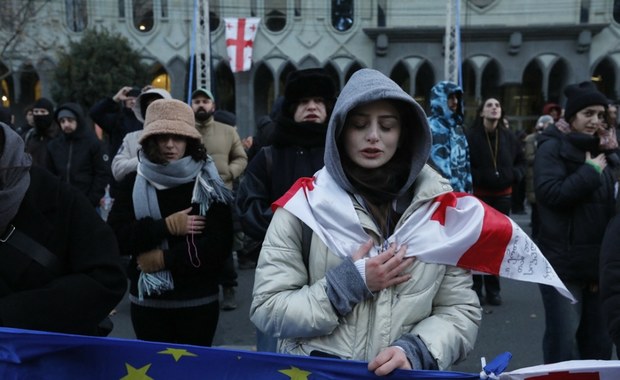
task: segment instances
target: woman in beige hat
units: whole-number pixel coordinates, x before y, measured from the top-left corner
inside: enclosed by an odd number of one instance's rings
[[[144,130],[140,140],[141,147],[137,172],[127,176],[113,192],[115,201],[107,222],[115,229],[122,254],[131,256],[128,272],[130,281],[131,318],[137,338],[144,340],[210,346],[217,326],[219,311],[217,274],[231,251],[232,241],[223,237],[232,236],[232,223],[229,205],[233,195],[224,185],[194,126],[194,116],[190,107],[181,101],[163,98],[152,103],[146,113]]]

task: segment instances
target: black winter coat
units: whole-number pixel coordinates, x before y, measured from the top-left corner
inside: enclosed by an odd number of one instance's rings
[[[501,191],[510,187],[522,179],[525,174],[526,163],[522,148],[514,133],[508,129],[499,125],[494,133],[489,134],[488,140],[483,126],[478,126],[468,130],[466,134],[470,152],[471,167],[474,192],[478,189],[483,189],[487,191]],[[497,169],[494,165],[494,160],[490,146],[495,152],[495,141],[496,133],[499,133],[498,140],[498,153],[496,159]]]
[[[121,300],[127,287],[126,276],[121,266],[117,243],[112,231],[96,213],[82,194],[62,182],[41,167],[31,167],[30,172],[31,182],[17,214],[11,222],[14,226],[56,255],[63,265],[64,274],[56,277],[29,256],[5,244],[0,245],[0,326],[88,335],[97,335],[97,326]]]
[[[246,170],[242,181],[237,192],[235,207],[245,234],[254,240],[259,242],[263,240],[273,215],[271,204],[287,192],[297,179],[304,177],[310,177],[324,166],[324,153],[326,125],[306,122],[296,123],[291,118],[280,116],[274,124],[273,139],[273,145],[261,149],[252,160]]]
[[[125,107],[121,104],[117,103],[111,98],[104,98],[90,108],[89,115],[94,122],[105,131],[108,136],[109,146],[109,154],[113,157],[118,151],[126,134],[143,128],[143,123],[138,120],[132,110]]]
[[[601,248],[600,275],[600,284],[602,307],[603,315],[606,321],[609,333],[616,347],[620,347],[620,214],[617,214],[608,224]]]
[[[149,217],[136,220],[132,196],[136,173],[131,173],[119,183],[112,193],[114,200],[113,206],[108,217],[108,222],[114,230],[118,239],[122,255],[132,256],[128,268],[128,275],[131,281],[130,292],[133,296],[138,297],[137,282],[140,273],[137,269],[137,255],[159,247],[164,239],[168,240],[169,249],[164,250],[165,268],[171,272],[174,282],[174,289],[159,295],[145,296],[145,299],[152,298],[163,300],[192,300],[219,294],[217,275],[224,270],[225,261],[231,253],[233,236],[232,217],[230,206],[222,203],[213,203],[207,212],[205,228],[201,234],[194,235],[192,244],[191,235],[180,237],[171,235],[168,231],[164,220],[167,216],[190,207],[194,208],[191,214],[197,214],[197,205],[190,204],[194,181],[176,187],[164,190],[157,190],[157,197],[162,219],[156,220]],[[190,258],[189,251],[195,245],[197,249],[197,257]]]
[[[534,183],[540,221],[539,246],[563,281],[585,281],[598,283],[600,247],[606,227],[614,211],[614,183],[609,166],[600,175],[595,168],[585,162],[585,152],[571,143],[565,135],[552,125],[546,128],[538,138],[538,146],[534,164]],[[591,152],[594,157],[598,152]]]
[[[96,207],[104,194],[106,185],[110,183],[112,179],[110,167],[109,157],[105,152],[102,144],[92,131],[88,129],[84,122],[81,110],[77,104],[67,103],[57,109],[56,114],[63,109],[69,109],[77,115],[77,128],[73,133],[67,134],[61,132],[58,136],[48,143],[48,151],[47,168],[55,175],[60,177],[62,181],[67,182],[85,194],[92,205]]]

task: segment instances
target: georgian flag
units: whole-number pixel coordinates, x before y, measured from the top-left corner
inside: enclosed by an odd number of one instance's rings
[[[248,71],[251,68],[253,43],[256,35],[260,18],[225,18],[226,36],[226,46],[232,72]]]
[[[424,262],[456,266],[470,270],[518,280],[551,285],[574,303],[575,299],[566,288],[540,250],[522,229],[508,217],[469,194],[449,192],[428,201],[413,212],[388,240],[388,244],[407,245],[406,257],[414,256]],[[311,178],[301,178],[279,199],[273,204],[272,208],[282,207],[298,217],[314,231],[333,253],[341,257],[349,256],[370,238],[360,224],[350,196],[337,185],[324,167]],[[369,252],[370,257],[376,256],[382,249],[377,246]]]

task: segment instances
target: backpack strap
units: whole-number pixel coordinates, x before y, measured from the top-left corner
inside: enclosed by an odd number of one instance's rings
[[[309,270],[309,259],[311,242],[313,230],[306,224],[302,222],[302,257],[307,273]]]
[[[20,252],[28,256],[45,268],[53,275],[58,277],[62,272],[62,266],[60,261],[57,256],[51,253],[48,249],[19,230],[12,225],[9,225],[6,231],[0,239],[0,247],[8,244]]]

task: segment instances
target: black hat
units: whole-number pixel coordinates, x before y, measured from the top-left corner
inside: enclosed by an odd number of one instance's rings
[[[336,87],[334,82],[325,70],[317,68],[310,69],[298,70],[290,73],[287,78],[285,85],[283,111],[291,110],[291,107],[297,104],[300,99],[315,96],[322,97],[327,105],[331,104],[334,100],[336,93]]]
[[[53,103],[48,99],[46,98],[39,98],[33,105],[33,109],[35,109],[39,108],[48,110],[49,113],[52,114],[54,109]]]
[[[592,82],[585,81],[578,84],[569,85],[564,89],[564,93],[567,98],[564,117],[567,121],[579,111],[591,105],[599,105],[607,107],[608,103],[606,96],[602,94]]]

